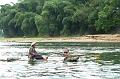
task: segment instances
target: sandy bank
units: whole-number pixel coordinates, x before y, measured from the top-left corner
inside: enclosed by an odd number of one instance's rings
[[[32,41],[41,42],[120,42],[120,34],[111,35],[109,34],[104,35],[106,34],[102,35],[86,35],[78,37],[57,37],[43,38],[0,38],[0,41],[3,42],[34,42]]]

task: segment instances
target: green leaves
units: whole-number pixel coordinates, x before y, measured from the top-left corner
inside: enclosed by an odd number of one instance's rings
[[[0,12],[0,28],[3,29],[5,35],[9,37],[20,36],[35,36],[39,35],[46,36],[62,36],[81,35],[85,34],[104,33],[109,33],[118,28],[120,28],[119,25],[120,27],[120,0],[19,0],[19,3],[15,4],[12,6],[8,4],[4,5],[1,5]]]
[[[111,1],[106,1],[106,4],[101,11],[98,12],[98,21],[97,19],[95,24],[96,26],[96,30],[99,32],[108,33],[113,30],[111,29],[114,28],[117,26],[119,26],[118,22],[116,21],[116,17],[117,15],[118,17],[117,18],[120,18],[120,15],[119,17],[120,14],[118,14],[117,13],[118,10],[115,9],[119,7],[115,6],[119,3],[115,2],[118,0],[109,0]],[[120,19],[117,19],[118,20]]]
[[[47,25],[46,22],[42,16],[38,15],[36,15],[35,18],[35,23],[37,27],[39,34],[40,35],[44,36],[48,35],[49,31],[48,30],[48,25],[47,27],[48,23]]]

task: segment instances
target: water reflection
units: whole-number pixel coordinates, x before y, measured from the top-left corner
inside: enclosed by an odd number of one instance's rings
[[[104,53],[88,53],[85,55],[86,61],[85,59],[86,63],[88,61],[94,61],[95,62],[103,65],[108,64],[120,64],[120,52],[106,52]]]
[[[27,57],[28,51],[28,49],[30,45],[30,43],[15,43],[11,42],[9,43],[0,43],[0,72],[0,79],[91,79],[89,78],[96,79],[119,79],[120,77],[120,47],[118,43],[117,44],[115,43],[104,43],[99,44],[97,43],[39,43],[36,50],[42,54],[45,55],[49,56],[48,61],[49,62],[41,61],[35,61],[29,62]],[[62,57],[63,46],[64,47],[68,47],[66,48],[70,49],[71,54],[79,55],[82,54],[78,62],[63,62],[64,57]],[[15,60],[11,62],[5,61],[9,58],[19,58],[19,60]]]

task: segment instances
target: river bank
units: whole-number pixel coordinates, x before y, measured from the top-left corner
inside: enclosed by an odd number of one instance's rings
[[[105,34],[101,35],[87,35],[76,37],[56,37],[42,38],[37,37],[35,38],[36,37],[32,38],[25,38],[27,37],[21,38],[0,38],[0,42],[35,42],[33,41],[40,42],[120,42],[120,34],[113,34],[115,35],[108,34]]]

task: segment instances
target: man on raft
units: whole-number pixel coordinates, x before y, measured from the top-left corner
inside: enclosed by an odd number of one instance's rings
[[[70,55],[69,52],[69,50],[65,48],[64,51],[63,55],[65,58],[64,59],[64,63],[65,61],[72,62],[77,62],[79,58],[79,56]]]
[[[33,42],[30,47],[29,49],[29,53],[28,58],[31,60],[35,60],[33,59],[39,60],[43,60],[47,61],[48,57],[42,57],[42,55],[38,54],[35,49],[36,42]]]

